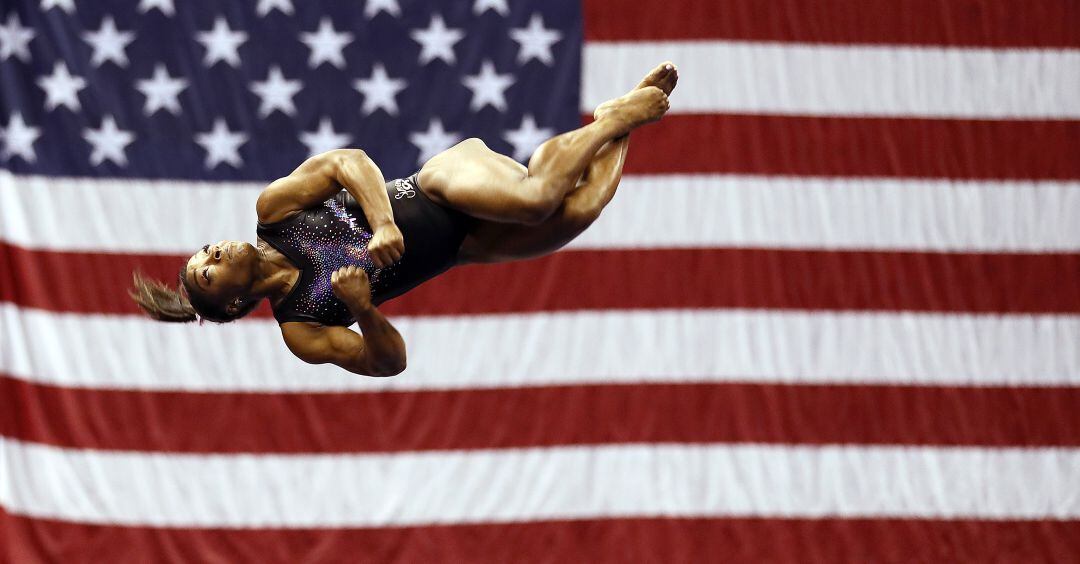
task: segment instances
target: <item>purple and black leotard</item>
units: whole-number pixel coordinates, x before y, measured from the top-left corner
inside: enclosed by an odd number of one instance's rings
[[[409,178],[390,181],[386,184],[395,222],[404,237],[405,252],[400,261],[387,268],[376,268],[367,252],[367,246],[372,234],[360,205],[348,192],[343,190],[320,205],[307,209],[283,221],[256,226],[258,236],[287,257],[300,271],[299,279],[285,299],[274,308],[274,316],[279,323],[294,321],[316,322],[326,325],[351,325],[354,321],[346,305],[334,296],[330,285],[331,275],[342,266],[353,265],[362,267],[369,276],[373,303],[377,305],[402,294],[445,271],[456,263],[458,251],[468,229],[470,217],[432,202],[422,191],[415,173]]]

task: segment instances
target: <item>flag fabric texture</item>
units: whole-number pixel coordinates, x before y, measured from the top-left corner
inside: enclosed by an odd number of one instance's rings
[[[327,562],[1078,561],[1080,554],[1080,6],[1074,1],[692,0],[639,4],[602,0],[337,1],[5,0],[0,6],[0,562]],[[458,268],[383,306],[408,343],[409,368],[391,379],[366,378],[291,357],[266,306],[230,325],[163,324],[141,316],[126,292],[135,268],[168,282],[199,245],[224,239],[252,240],[258,191],[312,154],[339,147],[362,147],[391,179],[413,173],[432,155],[470,136],[524,163],[540,141],[587,121],[595,105],[624,92],[665,59],[678,64],[682,76],[664,120],[633,133],[623,184],[599,220],[563,252],[533,261]]]

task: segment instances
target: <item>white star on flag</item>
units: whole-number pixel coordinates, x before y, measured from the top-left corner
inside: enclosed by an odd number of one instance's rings
[[[32,163],[36,161],[36,154],[33,148],[33,144],[41,134],[40,128],[27,126],[20,113],[14,113],[10,118],[7,128],[0,128],[0,141],[2,145],[0,149],[0,158],[6,159],[16,155],[21,157],[25,162]]]
[[[29,62],[31,57],[28,45],[37,33],[30,28],[22,27],[19,19],[16,13],[12,12],[9,16],[5,25],[0,25],[0,62],[12,56],[25,62]]]
[[[367,19],[371,19],[380,12],[384,11],[392,16],[397,17],[401,15],[401,10],[397,0],[368,0],[365,5],[364,10],[364,14]]]
[[[179,93],[188,86],[188,81],[181,78],[172,78],[168,73],[164,64],[159,63],[155,68],[152,79],[136,80],[136,88],[147,98],[144,108],[144,113],[149,116],[161,109],[163,109],[175,115],[181,114],[181,108],[178,98]]]
[[[417,163],[421,165],[436,155],[452,146],[463,138],[458,134],[446,132],[443,125],[439,119],[432,118],[426,131],[410,133],[409,138],[410,142],[420,150]]]
[[[215,21],[214,27],[210,31],[197,33],[197,41],[203,44],[206,49],[206,53],[203,64],[208,67],[219,61],[223,61],[234,67],[239,67],[240,61],[237,48],[248,39],[248,33],[241,31],[234,31],[230,29],[224,17],[218,17]]]
[[[505,96],[505,90],[515,83],[514,79],[512,74],[501,75],[497,73],[493,62],[487,59],[482,65],[478,75],[468,75],[463,78],[463,83],[471,90],[473,95],[470,104],[470,110],[479,111],[486,105],[490,105],[500,111],[504,111],[508,108]]]
[[[562,39],[562,33],[558,31],[544,28],[541,14],[533,14],[529,21],[528,27],[511,29],[509,33],[514,40],[520,44],[518,59],[519,64],[524,64],[534,58],[549,66],[553,65],[554,59],[551,49],[552,45]]]
[[[390,78],[382,64],[376,63],[373,67],[371,76],[366,79],[357,79],[353,85],[365,98],[361,109],[364,115],[368,115],[381,108],[390,115],[398,115],[398,108],[395,96],[406,87],[406,80]]]
[[[346,147],[351,141],[351,136],[345,133],[337,133],[333,130],[333,126],[329,117],[323,117],[316,132],[300,132],[301,141],[308,147],[308,156],[314,156],[335,149]]]
[[[93,51],[90,62],[94,66],[100,66],[106,61],[111,61],[121,67],[125,67],[129,64],[124,48],[135,39],[135,33],[128,31],[120,32],[116,27],[114,20],[111,16],[107,16],[102,20],[101,27],[96,31],[83,33],[82,38],[91,45]]]
[[[506,0],[475,0],[473,11],[475,15],[480,15],[489,9],[494,10],[502,16],[507,16],[510,10]]]
[[[266,117],[276,109],[289,116],[294,116],[297,110],[292,99],[303,87],[300,80],[288,80],[284,78],[281,68],[275,65],[269,69],[268,77],[266,81],[252,83],[251,90],[260,97],[261,101],[259,111],[261,117]]]
[[[335,67],[344,68],[347,64],[342,52],[345,46],[353,41],[353,34],[346,32],[336,32],[333,27],[330,18],[321,18],[317,32],[300,32],[301,41],[308,46],[311,51],[308,63],[311,68],[315,68],[323,62],[328,62]]]
[[[92,145],[90,160],[91,165],[96,166],[107,160],[121,166],[127,166],[127,159],[123,149],[135,140],[135,135],[129,131],[119,130],[113,116],[108,115],[103,118],[101,128],[96,130],[92,129],[84,129],[82,134],[85,140]]]
[[[72,76],[63,62],[56,62],[53,73],[38,79],[37,84],[46,92],[47,98],[45,102],[45,110],[53,110],[58,106],[62,105],[73,111],[78,111],[82,108],[78,98],[78,91],[86,87],[86,81],[80,77]]]
[[[554,130],[549,128],[538,128],[535,120],[532,115],[526,114],[523,118],[520,129],[507,131],[502,137],[514,146],[514,159],[523,162],[527,161],[538,146],[555,135]]]
[[[292,15],[294,12],[294,8],[290,0],[259,0],[256,7],[256,11],[259,17],[265,17],[271,10],[276,9],[286,15]]]
[[[456,59],[453,49],[454,44],[464,38],[465,33],[459,29],[448,28],[440,14],[434,14],[428,27],[423,29],[417,29],[410,31],[410,37],[421,44],[422,48],[419,57],[419,63],[423,65],[437,58],[442,60],[449,64],[453,64]]]
[[[140,0],[137,10],[144,14],[149,12],[149,10],[156,8],[164,15],[169,16],[175,15],[175,8],[173,0]]]
[[[244,166],[238,151],[240,146],[248,140],[248,136],[243,133],[230,131],[224,119],[216,118],[213,127],[209,133],[199,133],[195,135],[195,141],[208,153],[205,162],[206,169],[211,169],[223,162],[237,168]]]
[[[53,7],[58,7],[69,14],[75,13],[75,7],[74,0],[42,0],[40,7],[42,12],[43,12]]]

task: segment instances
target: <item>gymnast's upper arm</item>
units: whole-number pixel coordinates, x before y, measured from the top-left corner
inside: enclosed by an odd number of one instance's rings
[[[333,364],[357,374],[366,375],[375,375],[363,337],[357,333],[345,327],[333,326],[321,326],[300,322],[288,322],[280,325],[283,338],[290,351],[300,359],[312,364]]]
[[[261,192],[256,203],[256,209],[259,221],[263,223],[271,223],[285,219],[294,212],[312,207],[330,198],[342,189],[337,180],[337,171],[343,159],[354,158],[363,151],[356,149],[338,149],[313,156],[305,161],[289,175],[274,181]]]

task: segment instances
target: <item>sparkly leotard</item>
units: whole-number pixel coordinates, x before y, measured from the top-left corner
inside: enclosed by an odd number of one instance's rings
[[[373,303],[377,305],[402,294],[453,266],[468,226],[468,216],[435,204],[420,189],[416,174],[408,178],[390,181],[386,184],[395,222],[403,234],[405,253],[399,262],[387,268],[376,269],[366,249],[372,234],[361,208],[354,198],[344,190],[321,204],[280,222],[257,225],[258,236],[286,256],[301,272],[289,295],[274,308],[275,319],[280,323],[295,321],[317,322],[326,325],[351,325],[354,321],[347,307],[333,295],[330,283],[332,273],[344,265],[361,266],[369,276]]]

